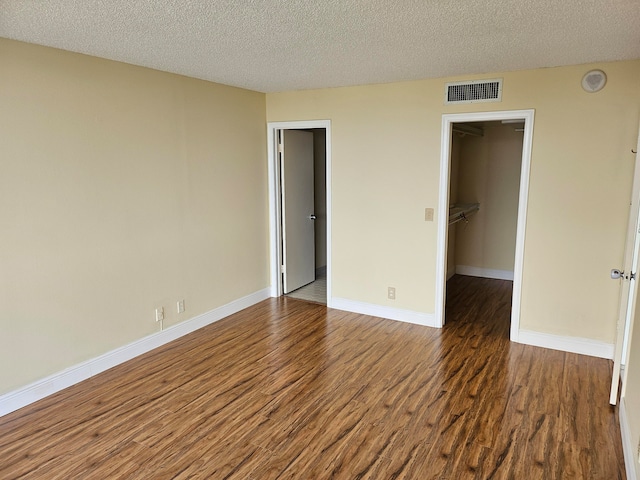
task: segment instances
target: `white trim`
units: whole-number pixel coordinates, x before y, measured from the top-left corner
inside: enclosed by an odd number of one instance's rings
[[[201,328],[258,303],[270,297],[270,288],[265,288],[203,314],[140,339],[99,356],[54,374],[11,392],[0,396],[0,417],[30,404],[118,365]]]
[[[435,291],[435,320],[436,326],[440,327],[444,325],[445,317],[446,260],[448,227],[449,182],[450,159],[452,124],[459,122],[490,121],[521,119],[525,120],[523,143],[519,196],[513,288],[511,316],[510,339],[515,342],[519,342],[520,314],[526,221],[528,198],[531,155],[533,134],[534,110],[522,110],[486,112],[455,114],[444,114],[442,118],[438,218],[438,228]]]
[[[429,314],[383,306],[340,298],[333,298],[333,308],[346,311],[356,313],[409,323],[431,327],[435,327],[434,316]]]
[[[631,429],[630,428],[628,417],[626,410],[626,403],[624,398],[621,398],[619,406],[619,420],[625,464],[626,475],[627,479],[632,480],[636,479],[640,480],[640,472],[637,468],[636,463],[636,452],[632,443]]]
[[[469,276],[486,278],[504,280],[509,280],[513,281],[514,277],[514,271],[508,271],[469,266],[463,265],[457,265],[455,270],[456,274]]]
[[[519,343],[540,347],[608,359],[613,359],[614,347],[613,343],[606,343],[590,339],[577,337],[562,336],[525,330],[520,330],[519,335]]]
[[[281,262],[280,258],[281,254],[278,247],[279,243],[279,235],[277,226],[279,223],[279,206],[280,202],[277,194],[278,176],[278,171],[276,161],[276,131],[268,126],[267,133],[268,167],[269,197],[269,223],[270,230],[269,234],[270,242],[270,296],[275,297],[282,295],[282,287],[279,279]]]
[[[332,227],[331,158],[331,120],[314,120],[310,121],[267,122],[269,201],[270,253],[270,279],[271,283],[270,294],[273,298],[283,295],[280,277],[281,254],[280,247],[280,223],[279,214],[280,210],[279,187],[279,175],[277,175],[277,161],[275,136],[278,129],[319,129],[324,128],[326,132],[326,220],[327,250],[327,307],[333,307],[332,292],[332,241]]]

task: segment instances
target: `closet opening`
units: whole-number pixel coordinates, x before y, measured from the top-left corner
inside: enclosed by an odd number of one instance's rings
[[[436,287],[436,324],[443,326],[447,321],[486,322],[491,330],[518,342],[522,272],[531,145],[533,129],[533,110],[447,115],[443,116],[443,124],[439,214],[438,223],[438,275]]]
[[[446,275],[447,279],[445,321],[499,322],[492,326],[508,337],[511,302],[514,272],[519,193],[524,127],[524,119],[458,123],[452,125],[449,186],[449,206]]]

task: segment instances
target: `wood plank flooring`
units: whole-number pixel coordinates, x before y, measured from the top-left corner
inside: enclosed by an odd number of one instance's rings
[[[0,478],[57,479],[385,479],[625,479],[617,411],[608,405],[610,361],[509,343],[508,338],[511,282],[455,276],[448,284],[447,326],[440,330],[339,311],[293,299],[271,299],[0,419]]]

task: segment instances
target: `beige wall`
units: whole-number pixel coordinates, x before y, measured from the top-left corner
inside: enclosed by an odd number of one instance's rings
[[[514,268],[520,175],[522,160],[523,132],[517,132],[512,124],[503,125],[499,122],[487,122],[484,127],[483,137],[465,136],[461,142],[461,148],[457,190],[457,201],[461,203],[480,203],[480,210],[470,220],[468,224],[461,222],[457,230],[455,253],[455,264],[465,266],[513,272]]]
[[[165,306],[165,328],[268,286],[268,247],[265,95],[72,53],[0,39],[0,222],[2,226],[0,257],[0,365],[0,394],[99,355],[157,331],[160,326],[154,320],[154,308]],[[186,311],[178,316],[174,308],[178,299],[185,299]]]
[[[444,81],[468,80],[461,77],[379,85],[267,94],[267,121],[330,119],[332,123],[332,215],[333,296],[427,313],[434,313],[437,222],[424,222],[424,207],[438,207],[441,114],[492,110],[535,109],[535,118],[523,279],[521,328],[546,333],[579,337],[613,343],[620,285],[608,279],[609,268],[622,262],[633,160],[630,150],[636,146],[640,105],[640,60],[481,75],[472,78],[504,78],[503,102],[452,106],[443,106]],[[591,68],[601,68],[609,75],[605,89],[595,94],[585,93],[580,86],[581,77]],[[397,300],[386,300],[388,285],[396,286]]]

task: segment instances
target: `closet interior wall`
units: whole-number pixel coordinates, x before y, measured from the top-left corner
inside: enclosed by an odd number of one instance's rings
[[[458,174],[460,162],[460,156],[463,137],[453,132],[451,150],[450,173],[450,181],[449,204],[458,204]],[[447,267],[447,281],[456,273],[456,257],[455,253],[456,247],[456,235],[459,224],[456,223],[449,226],[448,234]],[[464,224],[459,226],[463,228]]]

